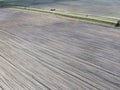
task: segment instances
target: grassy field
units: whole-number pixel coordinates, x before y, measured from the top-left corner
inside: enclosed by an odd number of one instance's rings
[[[67,17],[79,19],[84,20],[90,21],[91,23],[91,21],[100,24],[98,23],[102,24],[101,23],[110,25],[115,26],[115,25],[119,19],[119,14],[120,12],[118,12],[115,10],[113,9],[118,8],[120,7],[118,6],[120,2],[116,0],[117,1],[103,1],[95,0],[91,1],[77,0],[76,1],[70,0],[48,0],[50,1],[46,0],[45,1],[41,0],[20,0],[22,1],[18,0],[3,0],[1,1],[0,2],[1,7],[8,6],[6,7],[16,6],[20,6],[24,7],[21,9],[25,9],[34,11],[38,11],[50,13],[52,13],[48,11],[52,8],[54,8],[57,10],[54,13],[54,14]],[[109,5],[112,8],[108,8]],[[30,8],[27,8],[28,6]],[[24,8],[25,6],[26,8]],[[107,9],[107,13],[106,11]],[[104,8],[106,9],[103,9]],[[108,10],[109,9],[111,10]],[[114,12],[115,11],[117,12]]]
[[[103,16],[115,17],[120,18],[120,10],[119,12],[120,4],[120,0],[2,0],[7,4],[9,3],[11,5],[18,5],[27,6],[39,8],[45,9],[56,8],[58,10],[69,12],[80,13],[85,13]]]

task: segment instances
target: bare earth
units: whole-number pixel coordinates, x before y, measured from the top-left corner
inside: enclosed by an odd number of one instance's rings
[[[55,15],[50,15],[39,13],[27,11],[18,10],[14,9],[0,9],[0,90],[120,90],[120,34],[120,30],[99,26],[85,23],[78,21],[69,20],[54,16]]]

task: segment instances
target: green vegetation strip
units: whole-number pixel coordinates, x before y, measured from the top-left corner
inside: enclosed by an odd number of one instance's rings
[[[118,24],[119,19],[115,18],[110,18],[101,16],[97,16],[85,14],[75,14],[62,12],[55,10],[55,11],[40,9],[35,8],[25,7],[16,6],[12,8],[21,9],[28,10],[40,12],[49,13],[57,15],[71,18],[78,19],[90,22],[95,24],[99,24],[109,26],[115,27],[116,25],[117,24]],[[120,25],[119,25],[116,27],[120,27]]]

